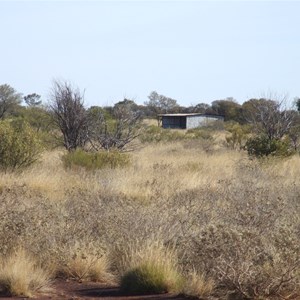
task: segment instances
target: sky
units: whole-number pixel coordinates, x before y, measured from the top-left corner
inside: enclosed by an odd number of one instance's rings
[[[287,95],[291,99],[300,96],[300,82],[299,78],[300,64],[300,2],[296,1],[177,1],[142,1],[15,1],[0,1],[0,84],[8,84],[24,95],[36,93],[41,95],[44,103],[48,101],[53,80],[68,81],[85,92],[85,105],[111,106],[127,97],[142,105],[153,90],[177,100],[179,104],[185,106],[194,105],[232,97],[240,103],[252,98],[267,94]]]

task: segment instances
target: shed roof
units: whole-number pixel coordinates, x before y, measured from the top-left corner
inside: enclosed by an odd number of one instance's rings
[[[224,116],[210,114],[196,113],[172,113],[170,114],[158,114],[159,117],[180,117],[197,116],[203,116],[212,117],[221,118]]]
[[[158,116],[172,116],[170,117],[177,116],[191,116],[200,115],[204,115],[200,113],[172,113],[170,114],[158,114]]]

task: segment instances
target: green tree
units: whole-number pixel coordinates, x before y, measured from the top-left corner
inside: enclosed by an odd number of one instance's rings
[[[21,95],[21,94],[16,92],[16,90],[7,84],[2,84],[4,85],[0,85],[0,119],[3,119],[8,115],[14,112],[20,104],[22,100]]]
[[[224,121],[231,121],[242,122],[241,105],[237,103],[235,99],[234,99],[230,97],[223,100],[216,100],[212,102],[212,110],[213,110],[215,114],[224,116]]]
[[[210,113],[211,109],[211,106],[209,104],[203,103],[198,103],[197,105],[189,107],[188,110],[188,112],[193,113],[200,113],[204,114],[206,113]]]
[[[123,101],[120,101],[115,104],[113,108],[113,110],[115,110],[119,107],[126,107],[126,110],[129,111],[135,112],[140,111],[140,109],[138,105],[132,100],[128,99],[125,98]]]
[[[24,96],[24,100],[26,104],[30,107],[36,107],[41,105],[42,103],[41,96],[35,93],[31,94],[30,94],[26,96]]]
[[[23,108],[20,114],[24,120],[30,124],[30,126],[38,132],[48,132],[52,129],[54,129],[53,122],[51,115],[44,107],[40,106],[39,107],[35,106],[30,106],[28,107],[23,107]]]
[[[159,94],[155,91],[152,91],[148,97],[150,101],[146,101],[145,104],[147,106],[151,109],[154,114],[172,113],[177,112],[177,111],[179,107],[177,100]]]

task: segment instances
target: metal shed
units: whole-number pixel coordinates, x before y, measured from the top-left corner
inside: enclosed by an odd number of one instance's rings
[[[161,122],[161,124],[163,128],[184,129],[190,129],[198,127],[205,126],[209,125],[209,124],[218,120],[224,121],[224,117],[223,116],[215,115],[211,115],[196,113],[191,113],[187,114],[162,114],[158,115],[158,117]]]

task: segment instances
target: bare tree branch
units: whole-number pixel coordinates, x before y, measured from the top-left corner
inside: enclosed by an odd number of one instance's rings
[[[104,149],[108,151],[112,149],[115,149],[123,151],[129,151],[128,145],[139,136],[140,132],[141,113],[138,111],[133,111],[128,103],[127,104],[124,99],[123,103],[115,106],[113,110],[113,119],[109,120],[104,117],[103,112],[99,111],[89,122],[89,140],[93,148],[97,151],[101,149]]]
[[[53,114],[54,121],[61,131],[63,135],[64,145],[68,151],[75,150],[76,148],[85,144],[87,137],[87,116],[86,111],[84,107],[84,97],[78,88],[74,88],[70,83],[66,82],[54,81],[52,90],[51,97],[50,109]]]
[[[287,102],[285,97],[279,100],[274,100],[262,98],[260,99],[253,99],[249,100],[246,104],[247,110],[245,117],[247,121],[253,125],[257,133],[266,135],[270,140],[275,139],[280,139],[289,132],[294,125],[295,116],[295,112],[288,109],[286,102]]]

